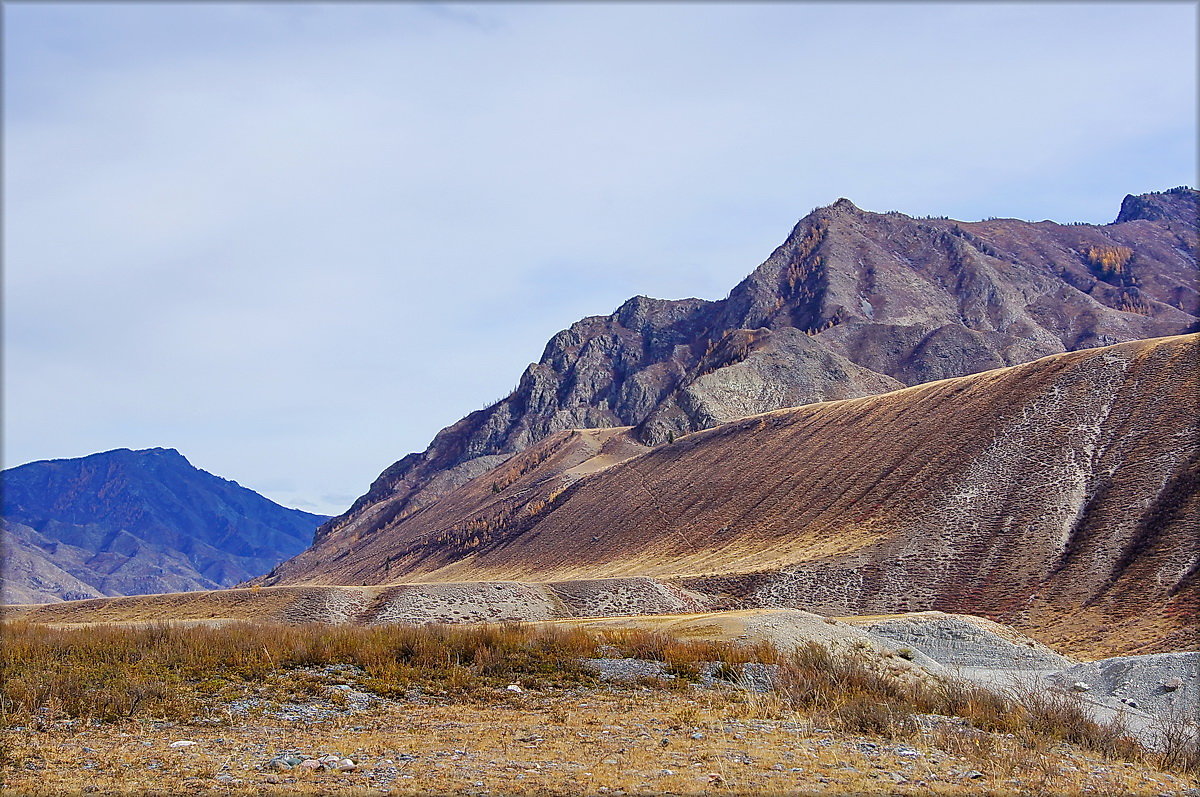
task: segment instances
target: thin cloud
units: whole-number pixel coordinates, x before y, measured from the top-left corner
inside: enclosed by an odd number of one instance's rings
[[[6,8],[5,456],[8,464],[121,447],[175,446],[201,466],[282,500],[339,513],[390,461],[425,446],[436,430],[502,394],[553,333],[583,315],[608,313],[630,294],[718,298],[756,265],[808,209],[846,195],[865,208],[978,218],[989,214],[1109,222],[1123,194],[1191,182],[1195,171],[1195,8],[1189,5],[457,4],[50,4],[12,4]],[[1154,62],[1153,75],[1128,67]]]

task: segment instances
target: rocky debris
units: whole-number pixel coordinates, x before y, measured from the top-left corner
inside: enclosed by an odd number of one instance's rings
[[[224,713],[239,719],[253,714],[288,722],[320,722],[366,712],[380,705],[392,702],[387,699],[344,683],[326,684],[321,690],[323,697],[315,697],[307,703],[267,701],[259,697],[246,697],[230,701],[223,706]],[[292,671],[294,678],[347,679],[362,677],[364,673],[361,668],[351,665],[329,665],[321,668],[297,668]],[[409,701],[422,702],[421,696],[415,692],[405,696]],[[205,724],[201,717],[197,724]]]
[[[1195,707],[1200,704],[1200,652],[1169,653],[1116,657],[1076,664],[1045,677],[1052,683],[1067,687],[1077,682],[1089,684],[1088,698],[1116,707],[1125,705],[1157,717],[1194,714]]]
[[[376,597],[369,609],[357,618],[357,622],[422,624],[429,622],[460,623],[465,622],[492,622],[545,620],[555,618],[558,602],[547,585],[507,581],[485,581],[481,582],[441,584],[397,585],[386,589]]]
[[[197,745],[197,742],[190,740],[179,740],[170,743],[168,746],[173,749],[185,749]]]
[[[774,687],[778,679],[778,669],[777,665],[771,665],[754,662],[748,662],[741,665],[734,682],[739,686],[749,691],[760,693],[770,692]]]
[[[938,612],[924,612],[872,622],[852,621],[880,639],[895,645],[901,642],[923,650],[935,657],[931,672],[953,675],[1005,693],[1021,695],[1028,690],[1059,688],[1077,697],[1085,710],[1098,722],[1120,721],[1138,740],[1152,748],[1159,747],[1166,728],[1181,724],[1196,734],[1195,725],[1186,726],[1200,700],[1200,651],[1116,657],[1080,663],[1060,655],[1001,626],[979,618],[956,617]],[[938,722],[953,723],[962,721],[943,717]],[[917,718],[924,725],[930,720]]]
[[[771,691],[776,680],[778,667],[754,662],[743,663],[731,669],[720,662],[711,661],[698,663],[696,674],[700,685],[708,687],[719,685],[730,685],[749,691],[764,693]],[[679,676],[669,670],[669,666],[662,661],[631,658],[588,658],[582,660],[583,665],[599,673],[602,680],[615,681],[635,681],[641,679],[674,679]]]
[[[586,658],[581,661],[584,666],[599,673],[602,680],[627,681],[650,678],[674,678],[675,676],[667,671],[667,665],[663,662],[659,661],[629,658]]]
[[[765,642],[780,650],[792,650],[814,643],[828,648],[837,654],[855,656],[875,670],[907,680],[930,680],[926,670],[888,650],[862,629],[836,619],[793,608],[771,608],[715,612],[674,616],[665,622],[660,618],[590,618],[580,622],[579,626],[595,631],[639,628],[686,638],[709,638],[715,631],[720,638],[750,645]],[[749,663],[731,671],[713,661],[699,665],[700,683],[708,685],[718,682],[735,683],[753,691],[769,691],[775,678],[773,665]],[[642,671],[630,670],[630,676],[668,674],[660,662]],[[621,663],[619,658],[606,665],[615,677],[620,674],[616,668],[641,666]]]
[[[964,635],[956,645],[947,647],[927,642],[910,629],[904,638],[913,645],[922,645],[953,660],[968,660],[991,665],[950,667],[949,674],[1003,693],[1019,696],[1031,690],[1058,689],[1079,699],[1079,705],[1099,723],[1119,722],[1143,744],[1153,749],[1159,748],[1166,730],[1180,728],[1195,734],[1194,707],[1200,704],[1200,652],[1160,653],[1103,659],[1049,669],[1033,669],[1030,664],[1044,666],[1054,660],[1043,654],[1031,658],[1007,656],[1008,641],[996,642],[996,634]],[[928,726],[961,723],[959,719],[922,716],[917,723]],[[970,652],[971,638],[982,640],[979,651]],[[937,661],[933,673],[948,671]],[[889,623],[893,628],[902,622],[892,619]]]
[[[249,789],[276,786],[291,790],[306,782],[323,793],[449,793],[475,789],[489,792],[641,794],[690,792],[710,786],[736,793],[807,793],[822,784],[836,793],[875,793],[875,786],[910,784],[912,788],[951,794],[973,793],[975,783],[995,774],[975,756],[964,756],[929,743],[936,735],[900,743],[877,737],[838,733],[802,721],[746,717],[721,711],[703,718],[703,731],[693,729],[666,749],[656,743],[660,735],[677,733],[680,707],[714,704],[681,697],[671,690],[673,705],[655,709],[654,701],[638,701],[645,711],[628,712],[627,696],[608,702],[597,724],[589,711],[579,711],[570,727],[547,726],[539,711],[528,712],[463,706],[459,715],[419,716],[404,708],[376,718],[373,727],[356,730],[371,735],[355,740],[355,732],[340,725],[328,726],[329,739],[340,739],[339,746],[312,744],[306,749],[271,749],[268,740],[286,736],[290,725],[281,722],[196,738],[216,771],[202,784],[182,768],[155,770],[153,787],[179,793],[201,791],[207,786]],[[1064,771],[1075,772],[1084,792],[1117,793],[1110,778],[1122,768],[1062,745],[1051,753],[1051,760]],[[111,730],[87,728],[62,746],[63,757],[50,766],[75,765],[81,738],[92,751],[110,755]],[[591,708],[614,691],[607,687],[560,694],[568,708]],[[345,755],[351,745],[378,746],[381,733],[395,744],[417,744],[419,754],[380,750]],[[1157,776],[1143,780],[1142,793],[1179,795],[1179,779]],[[524,745],[523,753],[475,738],[482,731],[493,741],[497,732]],[[14,791],[46,776],[15,771]],[[1014,792],[1043,791],[1009,782]],[[932,724],[947,720],[930,714]],[[90,739],[87,735],[104,733],[106,738]]]
[[[592,617],[635,615],[684,614],[708,610],[711,602],[710,598],[649,577],[624,577],[551,582],[546,585],[567,609],[567,616]]]
[[[337,692],[348,695],[343,705],[327,700],[316,700],[310,703],[300,703],[286,702],[277,704],[257,698],[247,698],[230,702],[228,709],[231,714],[243,716],[253,711],[261,711],[264,717],[289,722],[320,722],[347,716],[351,714],[365,711],[382,700],[377,696],[362,692],[352,693]]]
[[[1059,669],[1071,666],[1075,661],[1030,639],[1022,637],[1009,629],[979,618],[969,618],[938,612],[921,612],[859,625],[871,635],[895,650],[908,646],[944,666],[955,667],[999,668],[1030,670]],[[913,655],[912,660],[924,664]]]
[[[264,769],[279,771],[286,771],[298,768],[313,771],[352,772],[358,769],[358,763],[352,759],[335,754],[328,754],[317,756],[311,756],[301,753],[287,753],[272,757],[260,767]]]

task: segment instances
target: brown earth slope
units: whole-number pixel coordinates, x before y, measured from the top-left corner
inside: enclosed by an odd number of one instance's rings
[[[374,535],[334,536],[277,571],[281,583],[341,584],[497,580],[547,581],[644,575],[759,606],[793,606],[836,615],[935,609],[991,616],[1070,649],[1085,649],[1103,636],[1120,636],[1142,651],[1195,646],[1200,492],[1197,367],[1200,335],[1146,340],[1048,357],[1033,362],[874,396],[774,411],[692,434],[572,480],[563,465],[587,459],[582,432],[556,436],[421,511],[388,519]],[[625,429],[600,435],[625,446],[613,462],[637,450]]]
[[[1197,277],[1197,191],[1182,188],[1126,198],[1113,224],[1091,225],[999,219],[966,222],[863,211],[846,200],[818,209],[799,222],[783,244],[722,301],[633,298],[610,315],[585,318],[551,338],[539,362],[529,365],[512,395],[442,430],[424,453],[408,455],[387,469],[348,512],[319,528],[315,543],[342,547],[341,539],[372,535],[557,432],[578,428],[634,426],[634,440],[654,445],[751,414],[815,402],[852,398],[1023,362],[1065,351],[1195,331],[1200,317]]]

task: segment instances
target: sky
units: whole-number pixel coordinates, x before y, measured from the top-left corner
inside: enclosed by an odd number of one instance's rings
[[[554,333],[584,316],[608,314],[630,296],[721,298],[778,245],[801,216],[844,195],[864,209],[974,219],[992,216],[1108,223],[1125,195],[1196,183],[1196,3],[486,3],[55,3],[4,4],[3,465],[123,448],[174,447],[199,466],[292,507],[339,514],[394,460],[425,447],[439,429],[506,394]]]

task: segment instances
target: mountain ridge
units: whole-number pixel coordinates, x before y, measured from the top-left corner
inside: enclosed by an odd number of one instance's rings
[[[567,429],[632,426],[639,441],[653,445],[746,415],[818,401],[882,393],[900,387],[1024,362],[1055,353],[1200,329],[1200,298],[1196,276],[1196,190],[1185,187],[1125,198],[1115,221],[1105,226],[1000,219],[966,222],[863,211],[845,198],[802,218],[779,247],[721,300],[630,298],[608,316],[588,316],[551,337],[538,361],[527,367],[513,393],[443,429],[424,452],[410,454],[385,469],[348,511],[318,528],[315,544],[336,536],[371,537],[403,514],[415,512],[555,432]]]
[[[650,578],[720,601],[756,606],[792,606],[829,614],[870,614],[928,610],[972,612],[1081,649],[1113,649],[1115,634],[1142,650],[1194,648],[1198,640],[1188,619],[1197,602],[1200,541],[1188,518],[1200,511],[1200,386],[1193,377],[1200,364],[1200,336],[1193,333],[1054,355],[1033,362],[914,386],[879,395],[781,409],[701,430],[652,449],[636,441],[631,428],[558,433],[421,510],[395,520],[387,533],[314,548],[281,565],[266,583],[290,585],[577,581],[581,579]],[[615,444],[621,445],[600,468],[581,467]]]
[[[55,599],[219,588],[259,575],[281,560],[306,548],[312,531],[325,517],[281,506],[235,482],[194,467],[179,451],[169,448],[132,449],[120,448],[76,458],[41,460],[10,468],[2,472],[5,553],[4,600]]]

